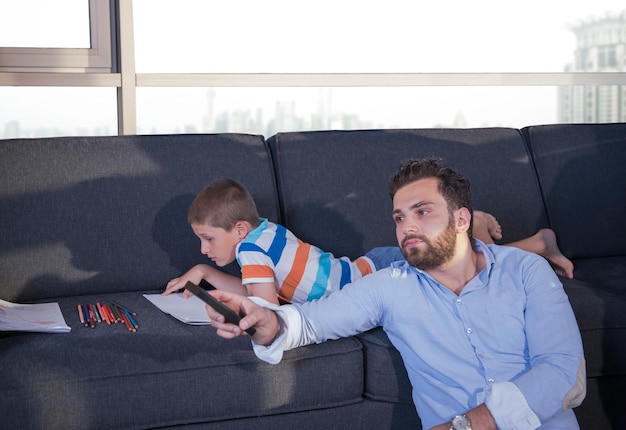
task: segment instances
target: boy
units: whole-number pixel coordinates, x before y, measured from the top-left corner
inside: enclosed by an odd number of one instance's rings
[[[209,257],[217,266],[222,267],[237,259],[242,271],[241,279],[208,265],[196,265],[181,277],[170,280],[163,295],[182,289],[188,280],[197,284],[203,279],[219,289],[246,295],[260,297],[271,303],[288,302],[300,303],[317,299],[339,289],[359,278],[386,266],[402,257],[397,247],[377,248],[353,261],[346,257],[336,258],[331,254],[300,240],[284,227],[259,217],[254,200],[245,187],[233,179],[221,179],[212,183],[197,195],[189,208],[188,221],[201,242],[201,252]]]

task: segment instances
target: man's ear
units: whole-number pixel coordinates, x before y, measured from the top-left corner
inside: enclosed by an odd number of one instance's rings
[[[464,233],[468,231],[470,227],[471,216],[470,212],[467,208],[463,207],[458,210],[457,217],[457,233]]]

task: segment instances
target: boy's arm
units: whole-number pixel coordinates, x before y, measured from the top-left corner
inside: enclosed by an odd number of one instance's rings
[[[238,294],[247,295],[247,290],[242,284],[240,278],[229,274],[211,266],[204,264],[198,264],[192,268],[183,275],[168,282],[165,290],[161,295],[168,295],[181,289],[183,289],[188,281],[198,285],[204,280],[218,289],[233,292]],[[188,297],[190,293],[185,291],[183,296]]]
[[[259,297],[272,304],[279,305],[279,303],[275,285],[274,283],[252,283],[246,285],[247,291],[247,296],[252,296]]]

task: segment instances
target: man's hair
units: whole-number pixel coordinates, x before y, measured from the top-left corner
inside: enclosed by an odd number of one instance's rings
[[[202,190],[191,203],[188,213],[188,224],[206,224],[229,231],[233,228],[238,221],[246,221],[250,223],[253,228],[259,226],[260,220],[256,205],[251,195],[243,185],[232,179],[227,178],[214,181]]]
[[[472,216],[468,233],[471,238],[472,234],[473,220],[473,211],[470,186],[470,182],[459,173],[445,164],[444,160],[440,158],[432,157],[420,160],[416,159],[411,159],[401,162],[398,171],[388,180],[388,191],[392,200],[399,189],[418,180],[428,178],[434,178],[438,180],[438,189],[446,201],[449,213],[463,207],[467,208]]]

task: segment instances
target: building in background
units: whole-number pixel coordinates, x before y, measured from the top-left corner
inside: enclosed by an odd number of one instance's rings
[[[577,40],[574,63],[565,68],[569,72],[626,72],[626,10],[619,14],[612,14],[595,18],[579,23],[572,28]],[[626,122],[626,85],[606,85],[604,86],[576,86],[559,88],[559,123],[595,123]]]

